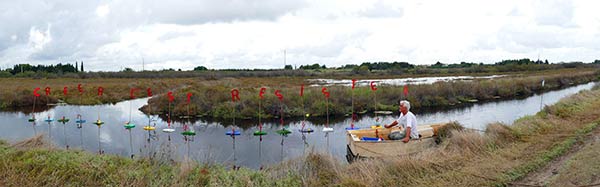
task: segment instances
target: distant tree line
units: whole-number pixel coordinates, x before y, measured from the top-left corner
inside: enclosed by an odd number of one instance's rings
[[[600,66],[600,60],[596,60],[591,63],[575,62],[569,62],[549,63],[547,59],[543,61],[539,60],[535,61],[525,58],[526,59],[504,60],[491,64],[468,62],[463,62],[452,64],[446,64],[439,61],[430,65],[416,65],[405,62],[364,62],[359,65],[353,64],[349,64],[334,68],[329,68],[323,65],[317,63],[304,65],[294,68],[290,65],[286,65],[283,69],[222,69],[218,70],[210,69],[204,66],[197,66],[191,71],[176,70],[172,68],[150,71],[136,71],[128,67],[116,72],[84,72],[84,67],[83,62],[75,62],[75,67],[72,64],[40,65],[35,66],[27,64],[21,64],[15,65],[11,68],[0,70],[0,77],[32,77],[36,78],[49,77],[94,78],[174,78],[197,77],[209,79],[216,79],[224,77],[265,77],[288,76],[307,76],[324,75],[329,76],[376,75],[423,74],[451,74],[509,72],[522,71],[535,71],[565,68],[590,67],[591,66],[596,67]]]

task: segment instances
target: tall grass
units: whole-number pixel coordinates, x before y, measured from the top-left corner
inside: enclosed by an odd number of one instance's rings
[[[66,78],[60,79],[37,79],[15,78],[1,78],[0,84],[4,88],[0,90],[0,110],[21,109],[25,108],[30,109],[22,111],[29,111],[33,104],[33,90],[37,87],[41,88],[38,92],[41,96],[35,101],[38,108],[47,108],[46,104],[56,103],[60,100],[69,104],[86,105],[108,103],[114,103],[125,100],[130,99],[130,88],[136,88],[141,89],[135,92],[135,98],[147,97],[146,88],[152,88],[153,95],[160,94],[165,92],[170,89],[175,89],[194,81],[190,79],[176,79],[162,80],[140,79],[70,79]],[[102,96],[98,96],[98,87],[103,87],[104,91]],[[51,91],[49,96],[46,96],[44,89],[50,87]],[[77,87],[80,83],[84,92],[80,94]],[[68,89],[66,97],[63,92],[64,86]]]
[[[145,88],[151,88],[155,96],[149,102],[153,108],[143,107],[142,111],[164,114],[168,111],[168,101],[165,93],[172,90],[175,94],[174,114],[179,116],[187,115],[186,94],[192,92],[191,115],[201,117],[228,118],[254,118],[258,116],[258,102],[262,102],[261,115],[266,118],[280,117],[282,104],[284,117],[303,116],[305,112],[317,116],[325,116],[328,107],[330,115],[344,115],[354,112],[365,112],[377,110],[397,111],[397,99],[409,99],[414,109],[422,109],[459,106],[474,99],[481,101],[491,100],[499,97],[505,99],[528,96],[532,94],[596,80],[599,74],[595,69],[560,69],[551,71],[542,71],[526,76],[512,73],[509,77],[490,80],[478,80],[470,82],[441,82],[429,85],[410,85],[408,98],[404,98],[401,86],[379,86],[377,93],[377,104],[374,103],[374,94],[368,87],[359,87],[352,91],[349,87],[332,86],[327,89],[332,95],[327,103],[321,91],[321,87],[309,87],[304,77],[273,77],[269,78],[257,77],[207,79],[203,78],[143,79],[94,78],[78,79],[67,78],[47,79],[1,78],[0,83],[5,89],[0,90],[0,110],[17,109],[27,112],[33,103],[32,89],[40,86],[42,96],[36,101],[39,109],[44,109],[48,103],[55,103],[60,100],[70,104],[90,104],[113,103],[129,99],[130,88],[141,88],[135,93],[135,97],[146,97]],[[230,89],[240,89],[241,101],[235,104],[231,103]],[[279,101],[272,92],[280,89],[284,96],[283,102]],[[264,99],[260,100],[258,94],[260,87],[268,88]],[[97,89],[101,86],[105,89],[102,97],[97,97]],[[299,96],[300,84],[305,84],[304,97]],[[51,95],[46,97],[43,90],[46,86],[51,88]],[[84,91],[81,95],[77,89],[77,84],[83,84]],[[62,92],[64,86],[68,86],[68,96],[64,96]],[[547,86],[541,87],[540,83],[543,78]],[[354,108],[352,108],[352,97],[354,93]]]
[[[334,86],[326,88],[331,94],[328,103],[321,91],[322,87],[309,87],[305,85],[303,98],[299,96],[302,79],[292,81],[279,79],[269,80],[260,79],[240,80],[234,79],[223,82],[219,85],[207,85],[203,83],[193,83],[187,88],[176,91],[183,95],[188,91],[194,94],[191,107],[193,116],[203,116],[219,118],[253,118],[258,116],[258,104],[262,101],[261,116],[267,118],[278,117],[282,114],[279,106],[283,105],[283,114],[287,117],[303,116],[305,111],[315,116],[325,116],[328,108],[330,115],[342,115],[349,114],[353,111],[358,112],[381,110],[398,111],[397,103],[398,99],[408,99],[411,103],[412,108],[421,109],[460,106],[473,99],[481,101],[493,100],[499,97],[505,99],[528,96],[533,94],[597,80],[600,72],[588,69],[575,71],[563,70],[552,73],[545,72],[537,75],[523,76],[516,75],[510,77],[487,80],[479,80],[468,82],[440,82],[429,85],[410,85],[408,98],[403,98],[403,86],[380,86],[376,93],[377,106],[374,102],[374,94],[368,87],[359,87],[352,91],[349,87]],[[156,113],[166,113],[168,102],[166,96],[162,95],[148,100]],[[174,115],[187,115],[186,99],[180,98],[175,100]],[[239,89],[241,100],[235,104],[231,102],[230,90],[235,88]],[[284,96],[283,102],[279,101],[272,92],[280,89]],[[261,100],[258,95],[261,86],[267,88],[265,98]],[[541,86],[541,80],[545,80],[545,87]],[[352,97],[354,93],[354,108],[352,108]],[[150,108],[143,108],[144,111],[149,112]]]

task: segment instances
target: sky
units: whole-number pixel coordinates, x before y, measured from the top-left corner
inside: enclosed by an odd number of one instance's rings
[[[337,67],[347,64],[359,64],[363,62],[398,61],[421,64],[472,62],[494,63],[506,59],[546,59],[552,62],[567,62],[574,61],[591,62],[600,57],[600,1],[588,0],[513,0],[488,1],[484,0],[421,0],[417,1],[387,0],[137,0],[17,0],[0,0],[0,70],[20,63],[45,64],[84,62],[87,71],[118,71],[127,67],[136,70],[158,70],[168,68],[190,70],[200,65],[212,69],[244,68],[253,69],[283,68],[284,64],[297,66],[317,63],[331,67]]]

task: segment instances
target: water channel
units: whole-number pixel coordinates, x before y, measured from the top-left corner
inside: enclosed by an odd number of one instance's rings
[[[32,116],[19,112],[0,112],[0,138],[12,142],[26,139],[42,133],[58,147],[86,150],[92,152],[98,152],[99,144],[105,154],[115,154],[129,157],[131,155],[168,159],[181,160],[185,157],[204,163],[218,163],[256,168],[299,157],[310,151],[316,151],[329,153],[343,160],[346,153],[346,134],[344,128],[348,127],[351,121],[351,117],[337,117],[330,125],[335,131],[328,133],[321,132],[324,120],[310,120],[305,122],[305,128],[314,128],[315,132],[308,134],[300,133],[302,121],[290,121],[285,123],[292,132],[287,136],[280,136],[274,132],[281,128],[278,120],[266,121],[263,128],[269,134],[259,137],[252,134],[257,130],[256,126],[239,128],[241,135],[233,138],[224,134],[233,126],[223,126],[220,122],[194,121],[192,126],[197,133],[192,141],[188,141],[180,134],[183,130],[182,123],[171,124],[177,130],[171,134],[161,131],[168,126],[166,122],[155,116],[148,116],[136,109],[147,103],[146,98],[110,104],[89,106],[58,106],[43,112],[35,113],[37,119],[35,125],[27,120]],[[592,88],[595,83],[588,83],[519,99],[479,103],[455,109],[422,113],[416,113],[419,124],[425,124],[456,121],[469,128],[484,129],[487,124],[498,121],[508,124],[521,117],[534,114],[539,111],[542,105],[550,105],[565,97],[586,89]],[[374,124],[374,116],[364,115],[359,118],[355,125],[361,127],[367,127]],[[131,130],[132,140],[130,147],[129,131],[123,125],[130,119],[130,106],[133,107],[131,118],[138,125]],[[149,123],[149,117],[155,119],[156,131],[146,131],[141,128]],[[379,116],[386,124],[397,118],[398,112],[388,115]],[[79,129],[75,122],[77,113],[87,120]],[[99,117],[106,123],[99,128],[91,123]],[[55,121],[63,116],[72,119],[65,124]],[[50,123],[43,121],[48,116],[56,120]]]

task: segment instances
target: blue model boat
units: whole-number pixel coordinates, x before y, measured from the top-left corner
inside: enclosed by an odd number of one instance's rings
[[[236,130],[232,131],[228,131],[224,134],[231,136],[234,136],[241,135],[241,132]]]

